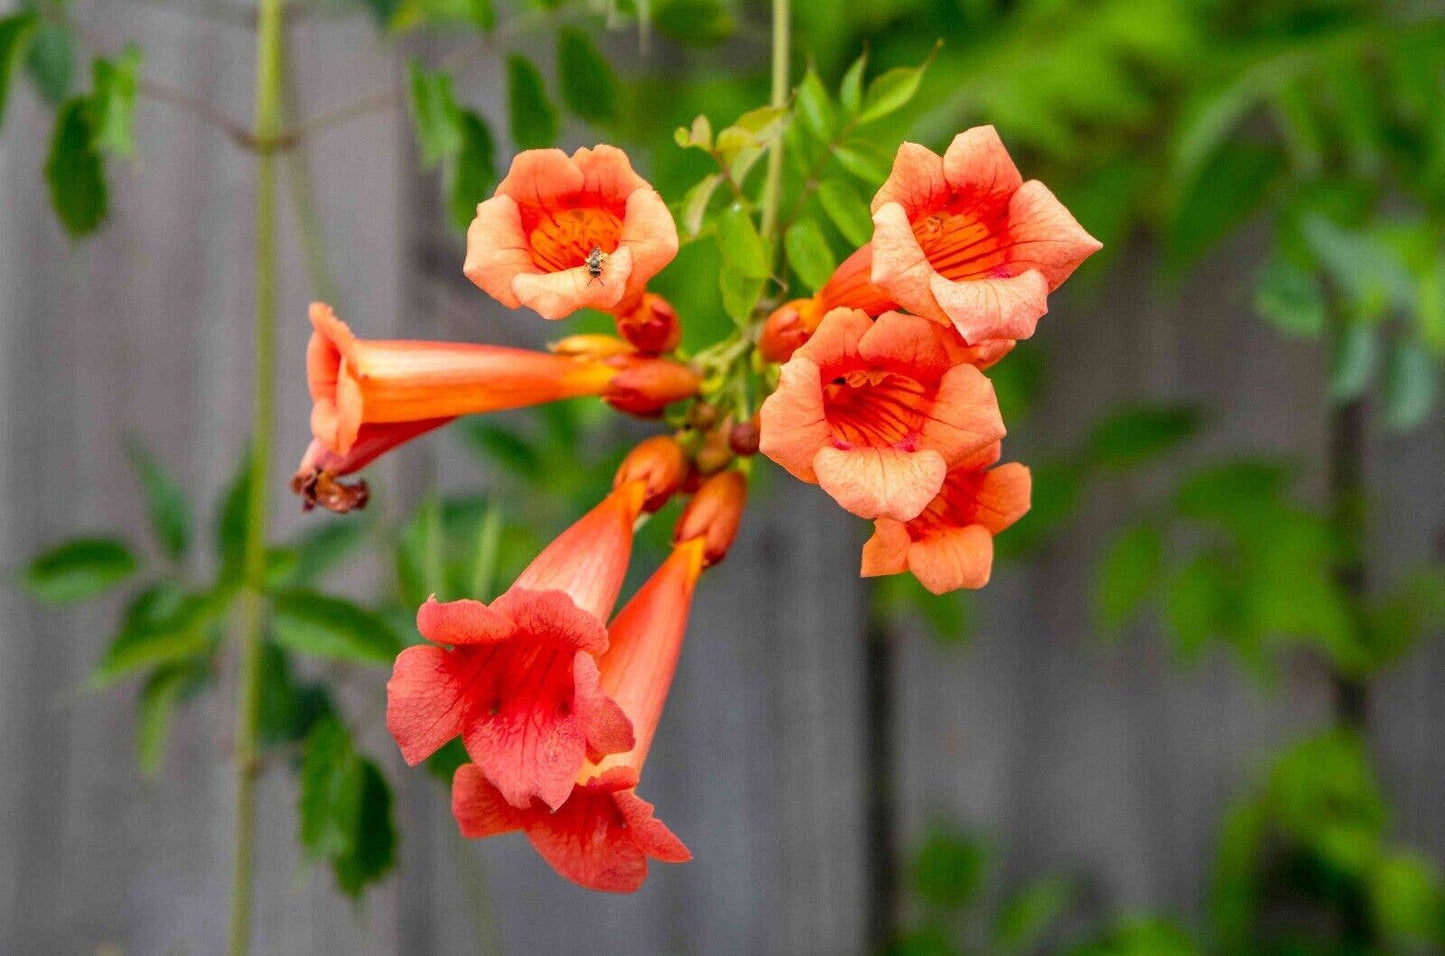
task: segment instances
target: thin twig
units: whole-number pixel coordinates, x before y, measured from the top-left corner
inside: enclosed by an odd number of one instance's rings
[[[142,77],[138,84],[138,91],[143,97],[172,106],[220,129],[239,145],[247,149],[255,149],[258,144],[257,137],[247,126],[232,118],[206,100],[193,94],[147,78]]]

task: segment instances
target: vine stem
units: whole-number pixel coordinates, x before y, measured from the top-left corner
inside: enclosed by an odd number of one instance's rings
[[[785,107],[789,99],[790,83],[789,71],[790,63],[791,23],[790,0],[774,0],[772,10],[772,61],[770,105],[777,108]],[[761,233],[771,241],[775,255],[778,245],[776,232],[781,196],[783,161],[783,139],[780,135],[770,147],[762,200]]]
[[[277,149],[268,145],[258,150],[256,168],[256,210],[253,423],[244,554],[244,585],[241,595],[240,647],[235,738],[237,785],[232,902],[228,952],[233,956],[248,954],[251,940],[256,826],[256,786],[260,768],[258,749],[259,706],[264,607],[266,508],[274,412],[274,344],[276,320],[277,256]],[[261,0],[258,8],[255,104],[255,130],[258,143],[273,144],[282,119],[283,0]]]

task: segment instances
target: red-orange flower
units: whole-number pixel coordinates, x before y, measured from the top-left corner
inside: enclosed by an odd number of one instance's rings
[[[903,522],[917,516],[939,491],[948,471],[1005,434],[991,383],[974,367],[952,361],[948,332],[925,319],[889,311],[875,322],[861,311],[839,309],[826,316],[811,339],[782,367],[780,385],[761,407],[761,451],[801,480],[817,483],[847,510],[866,518],[889,517]]]
[[[1047,309],[1047,295],[1064,281],[1083,260],[1101,247],[1040,181],[1024,182],[993,127],[983,125],[957,135],[942,158],[918,144],[904,143],[899,150],[890,176],[871,202],[875,227],[872,245],[871,280],[883,293],[910,311],[954,326],[969,344],[987,340],[1028,338]]]
[[[357,339],[324,303],[314,303],[309,313],[314,330],[307,351],[308,384],[313,402],[311,422],[314,437],[329,450],[345,456],[357,441],[363,426],[418,422],[525,406],[569,397],[603,394],[617,371],[609,366],[540,352],[482,344]]]
[[[659,354],[672,351],[681,342],[682,328],[675,310],[665,298],[655,293],[645,292],[632,307],[617,312],[613,315],[618,333],[639,351],[650,354]]]
[[[454,777],[452,807],[463,837],[480,838],[521,829],[538,853],[562,876],[590,889],[622,893],[636,891],[647,879],[649,858],[672,863],[687,862],[692,856],[686,847],[653,813],[654,808],[634,792],[658,724],[679,657],[695,584],[703,565],[703,541],[696,539],[680,544],[615,619],[610,629],[610,648],[600,661],[602,689],[631,720],[637,742],[631,749],[585,766],[566,801],[553,811],[537,803],[521,809],[509,803],[474,765],[461,766]]]
[[[436,418],[416,421],[384,424],[368,424],[361,426],[351,447],[345,454],[334,452],[315,439],[311,442],[291,480],[292,490],[303,498],[303,509],[309,510],[319,504],[332,512],[343,513],[365,506],[370,495],[366,481],[349,484],[341,483],[336,479],[359,471],[372,461],[401,444],[451,422],[453,418]]]
[[[634,523],[641,512],[646,489],[641,481],[623,484],[539,554],[508,592],[489,605],[474,600],[428,601],[418,612],[418,630],[432,643],[407,648],[398,656],[388,690],[387,725],[409,764],[417,764],[458,734],[479,770],[512,806],[527,808],[534,797],[553,809],[563,804],[585,759],[628,750],[635,743],[626,717],[600,688],[595,657],[608,650],[605,620],[614,605],[626,572]]]
[[[863,548],[862,573],[864,577],[910,572],[935,595],[962,588],[981,588],[989,581],[993,555],[993,537],[1017,521],[1029,509],[1031,486],[1029,470],[1021,464],[1010,463],[990,468],[1000,457],[1000,446],[995,443],[949,473],[940,492],[915,519],[903,522],[881,517],[875,523],[875,533]]]
[[[509,308],[528,307],[548,319],[560,319],[585,306],[610,311],[640,298],[647,281],[671,261],[678,249],[677,230],[666,204],[652,187],[633,171],[624,152],[602,144],[594,149],[579,149],[570,158],[557,149],[531,150],[518,154],[493,197],[480,204],[470,227],[464,273],[477,285]]]

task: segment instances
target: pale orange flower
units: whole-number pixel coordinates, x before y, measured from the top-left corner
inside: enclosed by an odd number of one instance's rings
[[[921,317],[888,311],[875,322],[860,310],[837,309],[826,316],[811,339],[782,367],[779,388],[761,405],[761,451],[801,480],[818,484],[847,510],[865,518],[890,517],[903,522],[917,516],[938,493],[949,470],[1005,434],[992,384],[974,366],[954,363],[952,333]]]
[[[530,150],[517,155],[493,197],[481,203],[470,227],[464,272],[474,283],[509,308],[528,307],[548,319],[560,319],[585,306],[609,311],[628,307],[640,298],[647,282],[675,257],[678,247],[677,230],[665,202],[651,186],[633,171],[625,152],[601,144],[594,149],[578,149],[571,158],[558,149]]]
[[[1014,462],[990,468],[1000,457],[1000,447],[996,442],[950,472],[939,493],[915,519],[904,522],[882,517],[875,522],[875,533],[863,547],[862,574],[866,577],[911,572],[931,592],[939,594],[962,588],[980,589],[989,581],[993,556],[993,537],[1013,524],[1029,510],[1031,486],[1029,469]]]

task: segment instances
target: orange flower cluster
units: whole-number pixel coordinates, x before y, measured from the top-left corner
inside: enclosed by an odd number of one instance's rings
[[[358,339],[324,304],[313,304],[307,362],[313,440],[292,482],[306,505],[346,511],[366,504],[367,487],[339,482],[388,451],[457,417],[591,395],[629,414],[652,418],[676,402],[690,403],[670,420],[679,430],[639,443],[620,465],[610,494],[544,549],[499,598],[424,602],[416,617],[422,641],[399,654],[387,690],[387,725],[408,764],[417,764],[457,737],[471,760],[456,772],[451,803],[462,834],[476,839],[519,829],[558,873],[588,888],[630,893],[645,881],[649,860],[685,862],[690,852],[635,792],[678,661],[695,585],[702,571],[724,557],[736,536],[747,495],[747,457],[761,451],[796,477],[819,485],[849,511],[876,522],[862,557],[865,576],[910,571],[932,592],[984,585],[990,573],[993,537],[1028,510],[1028,469],[998,462],[1005,430],[986,369],[1032,332],[1052,290],[1098,246],[1039,182],[1023,183],[991,127],[961,133],[943,158],[907,143],[873,202],[875,233],[812,299],[787,303],[760,326],[696,357],[712,384],[675,353],[682,331],[673,306],[646,286],[678,251],[677,232],[667,206],[615,148],[524,151],[469,228],[465,274],[500,302],[556,320],[586,306],[611,312],[618,335],[572,335],[541,352],[483,344]],[[675,525],[671,555],[615,616],[638,522],[680,495],[691,495]],[[747,375],[772,378],[751,362],[752,351],[781,366],[773,392],[751,416]]]
[[[758,345],[765,359],[783,363],[778,388],[761,406],[761,451],[799,479],[818,484],[849,512],[875,521],[875,534],[864,548],[862,574],[872,576],[910,571],[933,593],[984,586],[990,577],[994,536],[1022,516],[1030,504],[1030,472],[1017,463],[996,467],[1005,431],[991,384],[981,372],[1004,357],[1020,339],[1030,337],[1047,308],[1047,296],[1099,247],[1041,182],[1024,182],[992,126],[959,133],[942,157],[914,143],[901,146],[888,179],[872,200],[874,238],[843,262],[813,298],[786,303],[766,319]]]

